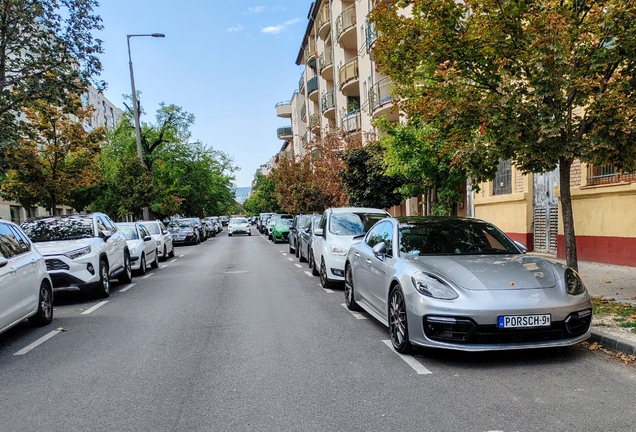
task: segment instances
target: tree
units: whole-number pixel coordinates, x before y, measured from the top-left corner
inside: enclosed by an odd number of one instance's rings
[[[67,106],[76,96],[84,92],[91,80],[100,73],[102,67],[98,57],[102,52],[102,41],[93,37],[94,31],[102,29],[101,18],[92,12],[97,5],[97,0],[2,0],[0,4],[0,143],[6,143],[17,138],[18,125],[21,121],[20,114],[31,104],[41,100],[53,106]],[[103,83],[93,83],[98,87],[103,87]]]
[[[391,8],[381,4],[373,11],[370,18],[378,32],[374,55],[381,71],[393,80],[398,103],[407,116],[437,128],[437,137],[477,181],[492,173],[492,160],[511,159],[524,173],[552,171],[558,165],[560,174],[561,209],[565,235],[567,264],[576,269],[578,265],[570,189],[570,167],[575,159],[598,164],[610,164],[622,170],[633,170],[636,166],[636,74],[636,5],[632,1],[604,0],[592,3],[582,0],[558,0],[501,2],[496,0],[457,3],[453,0],[400,0]],[[400,8],[411,7],[409,15],[400,14]]]
[[[403,197],[400,191],[406,183],[406,179],[401,175],[387,175],[385,169],[385,153],[381,144],[377,141],[370,143],[363,147],[349,149],[343,153],[343,158],[346,168],[342,173],[342,180],[346,188],[351,205],[364,207],[387,208],[402,203]]]
[[[265,212],[281,212],[281,208],[277,198],[276,189],[276,185],[271,174],[266,176],[261,173],[256,173],[253,188],[253,194],[244,202],[243,206],[246,212],[253,215]]]
[[[298,161],[291,157],[281,157],[277,166],[272,172],[272,178],[275,183],[275,187],[278,201],[283,211],[294,214],[301,213],[321,212],[327,207],[329,207],[330,199],[329,195],[321,188],[320,183],[316,178],[311,155],[306,155]]]
[[[5,155],[8,169],[4,183],[1,187],[2,194],[5,198],[17,201],[27,208],[39,203],[50,211],[52,215],[58,203],[71,204],[71,193],[76,189],[93,186],[99,182],[101,175],[97,159],[101,146],[105,139],[105,128],[97,128],[87,133],[82,123],[93,115],[93,107],[82,107],[77,98],[70,107],[60,108],[48,105],[47,101],[39,101],[24,111],[27,121],[21,126],[22,135],[17,146],[9,148]]]

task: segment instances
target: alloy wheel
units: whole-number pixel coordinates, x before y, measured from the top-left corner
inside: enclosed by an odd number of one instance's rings
[[[42,312],[43,318],[47,321],[51,319],[53,312],[53,304],[52,297],[50,289],[47,284],[42,284],[40,291],[40,311]]]
[[[392,344],[396,351],[402,353],[406,353],[411,351],[410,341],[408,339],[408,331],[405,302],[403,294],[400,288],[396,286],[391,293],[389,309],[389,330]]]

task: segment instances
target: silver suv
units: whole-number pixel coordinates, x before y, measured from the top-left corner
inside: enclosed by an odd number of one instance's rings
[[[101,212],[86,215],[52,216],[31,219],[23,223],[21,227],[33,242],[45,259],[47,269],[52,279],[54,291],[96,291],[100,297],[108,297],[110,293],[110,280],[116,276],[121,283],[129,283],[132,279],[130,255],[125,238],[109,217]]]

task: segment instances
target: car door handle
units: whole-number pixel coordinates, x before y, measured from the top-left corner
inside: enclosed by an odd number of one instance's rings
[[[369,259],[364,260],[369,264],[372,264],[372,261]]]
[[[354,252],[354,256],[357,258],[361,257],[359,256],[361,255],[357,252]]]
[[[14,274],[16,274],[17,270],[15,267],[11,267],[9,270],[9,273],[13,275]]]

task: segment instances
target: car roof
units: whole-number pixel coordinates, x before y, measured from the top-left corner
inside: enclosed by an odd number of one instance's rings
[[[329,208],[327,211],[334,213],[382,213],[386,214],[390,216],[388,212],[383,209],[374,208],[358,207],[338,207],[336,208]]]

